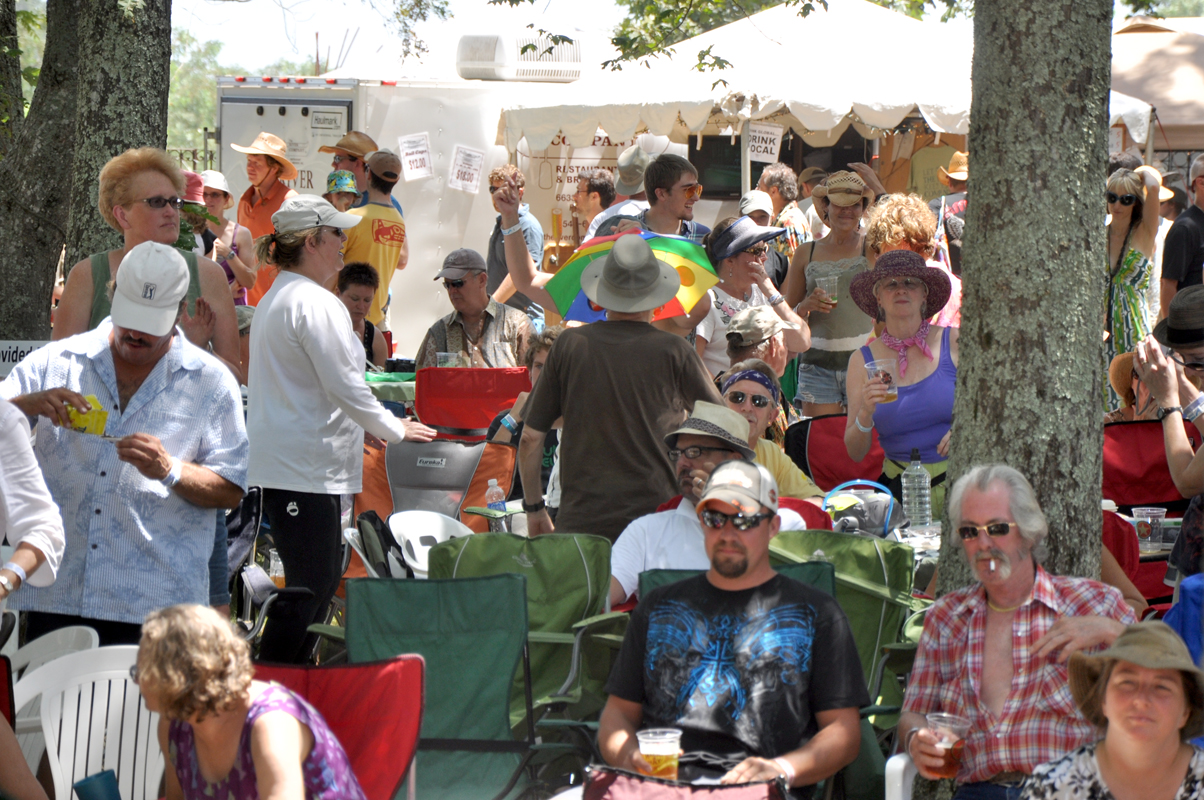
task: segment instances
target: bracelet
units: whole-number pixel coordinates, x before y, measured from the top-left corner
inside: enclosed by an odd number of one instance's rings
[[[775,306],[783,301],[784,299],[783,295],[779,293],[776,293],[767,299],[770,306]]]
[[[1185,407],[1182,412],[1183,416],[1187,421],[1192,422],[1204,413],[1204,392]]]
[[[541,499],[537,503],[529,504],[524,499],[522,502],[522,508],[525,513],[537,513],[544,510],[546,506],[545,500]]]
[[[25,583],[27,579],[27,575],[24,569],[19,565],[14,562],[10,561],[3,564],[3,565],[0,569],[6,569],[14,573],[19,579],[21,583]]]
[[[786,783],[789,786],[795,778],[796,772],[792,764],[783,757],[777,757],[772,760],[777,766],[783,770]]]
[[[500,424],[509,431],[512,436],[517,434],[518,426],[517,422],[509,412],[500,420]]]
[[[922,728],[918,726],[914,726],[904,734],[903,747],[903,753],[907,754],[910,758],[910,743],[915,733]]]
[[[503,236],[507,236],[517,232],[521,230],[521,221],[512,226],[508,228],[502,228],[501,232]]]
[[[1172,414],[1177,412],[1183,415],[1183,408],[1179,406],[1171,406],[1173,407],[1160,408],[1157,414],[1157,420],[1162,421]]]
[[[874,424],[871,420],[871,424],[869,427],[865,427],[860,423],[859,416],[855,415],[854,420],[856,426],[861,432],[866,433],[870,433],[874,428]]]
[[[175,457],[171,457],[171,467],[168,474],[160,481],[166,488],[171,489],[181,481],[183,464],[181,460]]]

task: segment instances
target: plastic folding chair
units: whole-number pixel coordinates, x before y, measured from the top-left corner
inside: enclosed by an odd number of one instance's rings
[[[897,754],[886,760],[885,779],[886,785],[885,800],[910,800],[915,779],[918,775],[918,770],[910,756],[903,754]]]
[[[428,565],[429,553],[435,546],[453,539],[472,536],[474,531],[462,523],[441,514],[427,511],[403,511],[390,515],[388,527],[394,541],[399,548],[405,563],[413,573],[415,578],[426,578],[429,571]],[[436,575],[436,577],[455,577],[451,575]],[[495,572],[477,574],[497,574]]]
[[[93,628],[82,626],[71,626],[50,632],[18,649],[11,657],[12,674],[15,680],[23,678],[42,666],[66,654],[99,648],[99,636]],[[24,757],[31,770],[36,771],[45,748],[40,715],[40,698],[35,698],[24,706],[14,706],[18,713],[13,726]]]
[[[414,798],[415,772],[410,769],[416,749],[422,717],[424,690],[424,661],[419,655],[403,655],[387,660],[363,664],[313,667],[255,664],[256,679],[280,683],[304,698],[318,710],[347,753],[352,770],[369,800],[392,800],[405,781],[409,784],[408,798]]]
[[[166,764],[157,739],[158,715],[145,709],[137,684],[130,679],[130,668],[136,663],[138,646],[118,646],[67,654],[27,674],[14,686],[15,704],[20,709],[36,697],[41,697],[40,716],[57,798],[71,798],[74,782],[106,769],[114,769],[123,800],[155,800]]]
[[[1163,423],[1151,420],[1109,423],[1104,426],[1103,465],[1103,497],[1114,501],[1122,513],[1129,514],[1134,506],[1149,506],[1166,508],[1170,517],[1182,516],[1189,502],[1180,494],[1171,477],[1165,454]],[[1183,422],[1184,427],[1193,449],[1200,449],[1201,435],[1192,423]]]
[[[876,480],[880,477],[885,454],[878,442],[877,430],[873,430],[870,451],[862,461],[856,462],[849,458],[843,437],[847,424],[847,414],[821,416],[803,420],[790,426],[785,433],[784,452],[825,492],[849,480]]]

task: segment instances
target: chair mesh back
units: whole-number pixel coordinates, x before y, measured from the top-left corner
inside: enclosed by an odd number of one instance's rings
[[[447,440],[438,440],[424,443],[407,441],[389,444],[386,453],[386,465],[394,511],[413,510],[429,510],[456,519],[461,500],[469,485],[481,456],[485,442],[471,443]]]

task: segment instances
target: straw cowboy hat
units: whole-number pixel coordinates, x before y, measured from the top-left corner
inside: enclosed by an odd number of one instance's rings
[[[814,188],[812,192],[812,197],[818,199],[824,199],[833,204],[844,207],[855,205],[863,198],[872,203],[875,197],[874,193],[856,173],[849,171],[839,171],[830,174],[822,183]]]
[[[1095,655],[1086,655],[1081,652],[1072,653],[1068,667],[1069,687],[1076,703],[1086,719],[1101,729],[1108,724],[1100,703],[1103,693],[1097,691],[1096,686],[1110,660],[1122,660],[1150,669],[1172,669],[1182,671],[1185,681],[1193,681],[1198,688],[1196,704],[1191,703],[1191,694],[1187,695],[1190,713],[1181,734],[1183,741],[1204,733],[1204,708],[1199,703],[1199,697],[1204,695],[1204,673],[1195,665],[1184,642],[1174,630],[1164,622],[1152,620],[1128,626],[1109,648]]]
[[[873,269],[861,272],[853,280],[850,286],[850,294],[855,304],[873,319],[877,319],[879,305],[874,293],[874,287],[878,282],[897,277],[913,277],[922,280],[929,291],[925,302],[930,315],[936,315],[947,303],[951,293],[951,283],[945,272],[938,268],[928,266],[922,256],[909,250],[898,250],[885,253],[877,258]]]
[[[291,180],[296,178],[298,173],[296,168],[287,157],[287,145],[283,140],[272,134],[265,132],[260,132],[250,146],[241,146],[237,144],[230,145],[236,151],[248,154],[258,154],[266,156],[274,160],[280,164],[281,170],[279,180]]]
[[[1204,286],[1197,285],[1188,287],[1176,293],[1169,306],[1167,317],[1157,323],[1152,332],[1153,336],[1159,343],[1172,348],[1189,348],[1204,345]]]
[[[1108,376],[1109,382],[1114,392],[1124,401],[1125,405],[1133,405],[1129,398],[1133,392],[1132,387],[1133,363],[1134,355],[1133,351],[1116,355],[1110,362]]]
[[[968,152],[964,152],[956,151],[951,158],[948,170],[942,167],[938,167],[938,181],[945,186],[949,186],[950,180],[964,181],[968,180]]]
[[[607,310],[623,313],[636,313],[655,309],[673,299],[680,287],[680,277],[673,267],[657,258],[648,243],[638,234],[626,234],[618,238],[605,258],[596,259],[585,267],[580,279],[582,288],[589,300]]]
[[[344,153],[362,159],[371,153],[378,150],[375,141],[365,133],[358,131],[351,131],[339,139],[333,146],[325,145],[318,148],[318,152],[335,154]]]

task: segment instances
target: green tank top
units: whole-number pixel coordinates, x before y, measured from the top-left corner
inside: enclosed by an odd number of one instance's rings
[[[90,261],[93,284],[93,294],[92,309],[88,329],[95,329],[111,312],[111,302],[108,290],[108,284],[110,280],[109,251],[90,255]],[[195,253],[181,250],[189,270],[189,287],[186,295],[188,312],[194,315],[196,299],[201,296],[197,257]]]

